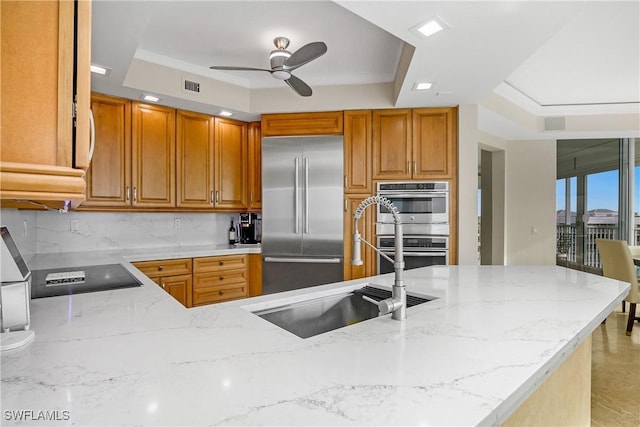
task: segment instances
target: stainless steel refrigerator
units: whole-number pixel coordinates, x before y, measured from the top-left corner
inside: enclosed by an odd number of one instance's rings
[[[262,228],[263,277],[263,293],[267,294],[340,281],[343,277],[343,136],[263,137],[262,148],[262,181],[263,185]]]

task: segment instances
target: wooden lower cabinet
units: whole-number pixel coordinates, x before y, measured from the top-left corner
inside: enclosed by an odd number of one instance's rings
[[[249,294],[248,290],[249,286],[248,271],[248,255],[227,255],[223,256],[194,258],[193,285],[193,305],[195,306],[225,301],[247,297]]]
[[[350,280],[376,275],[376,259],[375,252],[365,244],[361,242],[361,257],[363,264],[359,266],[350,265],[353,253],[353,240],[354,212],[361,202],[369,196],[367,195],[345,195],[344,230],[344,280]],[[358,223],[359,232],[364,239],[374,245],[376,245],[373,219],[375,215],[374,212],[374,206],[370,206],[363,214]]]
[[[191,258],[184,258],[180,259],[174,259],[151,261],[134,262],[133,265],[159,285],[172,296],[186,307],[191,307],[193,290],[192,281],[192,267],[193,263]]]
[[[258,296],[262,294],[262,265],[261,254],[242,254],[240,255],[230,255],[133,262],[134,266],[160,286],[187,308],[253,296]]]

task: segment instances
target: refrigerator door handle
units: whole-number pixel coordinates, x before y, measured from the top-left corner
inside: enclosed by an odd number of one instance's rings
[[[304,182],[304,233],[307,234],[309,233],[309,158],[305,156],[304,161],[304,175],[305,173]]]
[[[328,264],[336,264],[341,262],[341,258],[309,258],[287,257],[265,257],[263,262],[280,263],[305,263]]]
[[[294,230],[295,234],[299,234],[299,158],[295,157],[294,186]]]

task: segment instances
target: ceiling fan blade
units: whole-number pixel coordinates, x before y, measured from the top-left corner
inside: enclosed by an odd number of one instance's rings
[[[307,97],[312,95],[312,89],[303,81],[295,76],[291,75],[289,79],[284,81],[297,93],[301,96]]]
[[[323,55],[327,50],[327,45],[323,42],[312,42],[302,47],[292,54],[283,64],[287,69],[292,70],[297,68]]]
[[[229,66],[211,66],[208,68],[216,70],[238,71],[265,71],[270,72],[272,71],[268,69],[256,68],[249,67]]]

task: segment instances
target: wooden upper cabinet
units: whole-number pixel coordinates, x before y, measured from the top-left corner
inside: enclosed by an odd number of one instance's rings
[[[176,147],[177,195],[177,207],[213,208],[214,197],[214,118],[208,115],[178,110],[177,114]]]
[[[413,179],[450,179],[456,176],[457,131],[457,108],[426,108],[413,110],[413,158],[414,164]]]
[[[81,206],[128,207],[131,203],[131,139],[130,134],[131,104],[129,100],[96,94],[92,94],[91,107],[95,122],[95,147],[91,164],[86,175],[87,186],[86,199]]]
[[[1,1],[0,6],[0,36],[2,43],[0,130],[0,168],[2,184],[0,195],[1,199],[69,200],[80,201],[84,199],[84,169],[88,167],[89,139],[90,58],[91,36],[91,3],[87,1]],[[73,98],[77,97],[77,116],[73,117]],[[77,26],[74,17],[74,3],[78,6]],[[77,134],[74,140],[74,126]]]
[[[248,209],[254,211],[258,211],[262,209],[262,184],[261,139],[261,122],[251,122],[248,126],[248,169],[247,173],[248,181]]]
[[[371,110],[344,111],[344,171],[345,177],[344,181],[345,193],[361,193],[372,194],[372,184],[372,112]]]
[[[228,119],[215,117],[215,198],[214,207],[224,209],[247,209],[246,199],[247,191],[247,123]]]
[[[262,115],[261,126],[262,136],[282,136],[305,135],[340,135],[344,133],[343,124],[343,111],[334,111],[332,112],[304,113],[268,114]]]
[[[393,109],[391,110],[373,110],[373,179],[411,179],[412,145],[411,109]]]
[[[155,105],[151,105],[134,102],[132,108],[132,167],[133,187],[132,192],[133,206],[153,208],[158,207],[175,207],[175,109]]]

